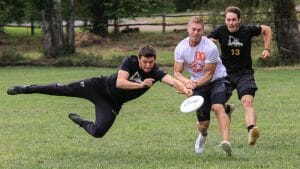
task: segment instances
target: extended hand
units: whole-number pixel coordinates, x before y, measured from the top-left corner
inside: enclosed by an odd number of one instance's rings
[[[185,83],[186,88],[193,90],[194,89],[197,87],[195,83],[191,80],[189,80],[186,82]]]
[[[262,51],[261,58],[265,59],[269,57],[270,57],[270,50],[263,49],[265,50]]]
[[[153,83],[155,80],[151,78],[149,78],[145,79],[141,84],[143,89],[144,88],[146,87],[149,88],[153,85]]]

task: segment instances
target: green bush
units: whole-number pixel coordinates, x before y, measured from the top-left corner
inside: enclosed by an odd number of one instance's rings
[[[19,53],[13,48],[5,48],[1,51],[0,52],[0,63],[1,65],[5,65],[15,63],[17,63],[21,61],[24,61],[25,59],[23,55]]]
[[[112,59],[103,59],[103,56],[99,55],[95,55],[92,53],[87,53],[89,54],[83,53],[78,53],[78,54],[71,56],[67,56],[58,58],[53,65],[56,66],[86,66],[105,67],[117,67],[120,63],[124,57],[125,56],[113,56]]]

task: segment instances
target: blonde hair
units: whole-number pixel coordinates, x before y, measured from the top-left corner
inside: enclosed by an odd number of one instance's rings
[[[188,26],[193,23],[200,24],[204,24],[204,22],[201,16],[192,16],[189,21],[188,24]]]

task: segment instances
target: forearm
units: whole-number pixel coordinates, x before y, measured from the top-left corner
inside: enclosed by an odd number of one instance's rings
[[[127,90],[134,89],[138,89],[146,87],[144,86],[146,85],[142,83],[144,82],[140,83],[133,82],[123,79],[118,79],[116,85],[117,88],[122,89],[129,89]]]
[[[270,50],[272,38],[272,32],[270,27],[268,26],[262,26],[263,30],[263,32],[262,32],[264,36],[264,49]]]
[[[182,73],[177,71],[174,71],[174,77],[178,80],[184,83],[189,80],[189,79],[182,75]]]
[[[203,86],[211,81],[212,77],[213,77],[212,74],[207,73],[207,75],[206,73],[203,77],[196,81],[195,82],[197,86],[197,87],[202,86]]]

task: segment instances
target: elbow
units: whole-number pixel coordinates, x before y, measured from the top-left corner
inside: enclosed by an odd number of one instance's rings
[[[115,83],[116,88],[121,88],[122,86],[122,82],[121,84],[120,80],[117,79],[116,84]]]
[[[213,74],[210,74],[208,77],[208,82],[210,82],[213,78]]]

